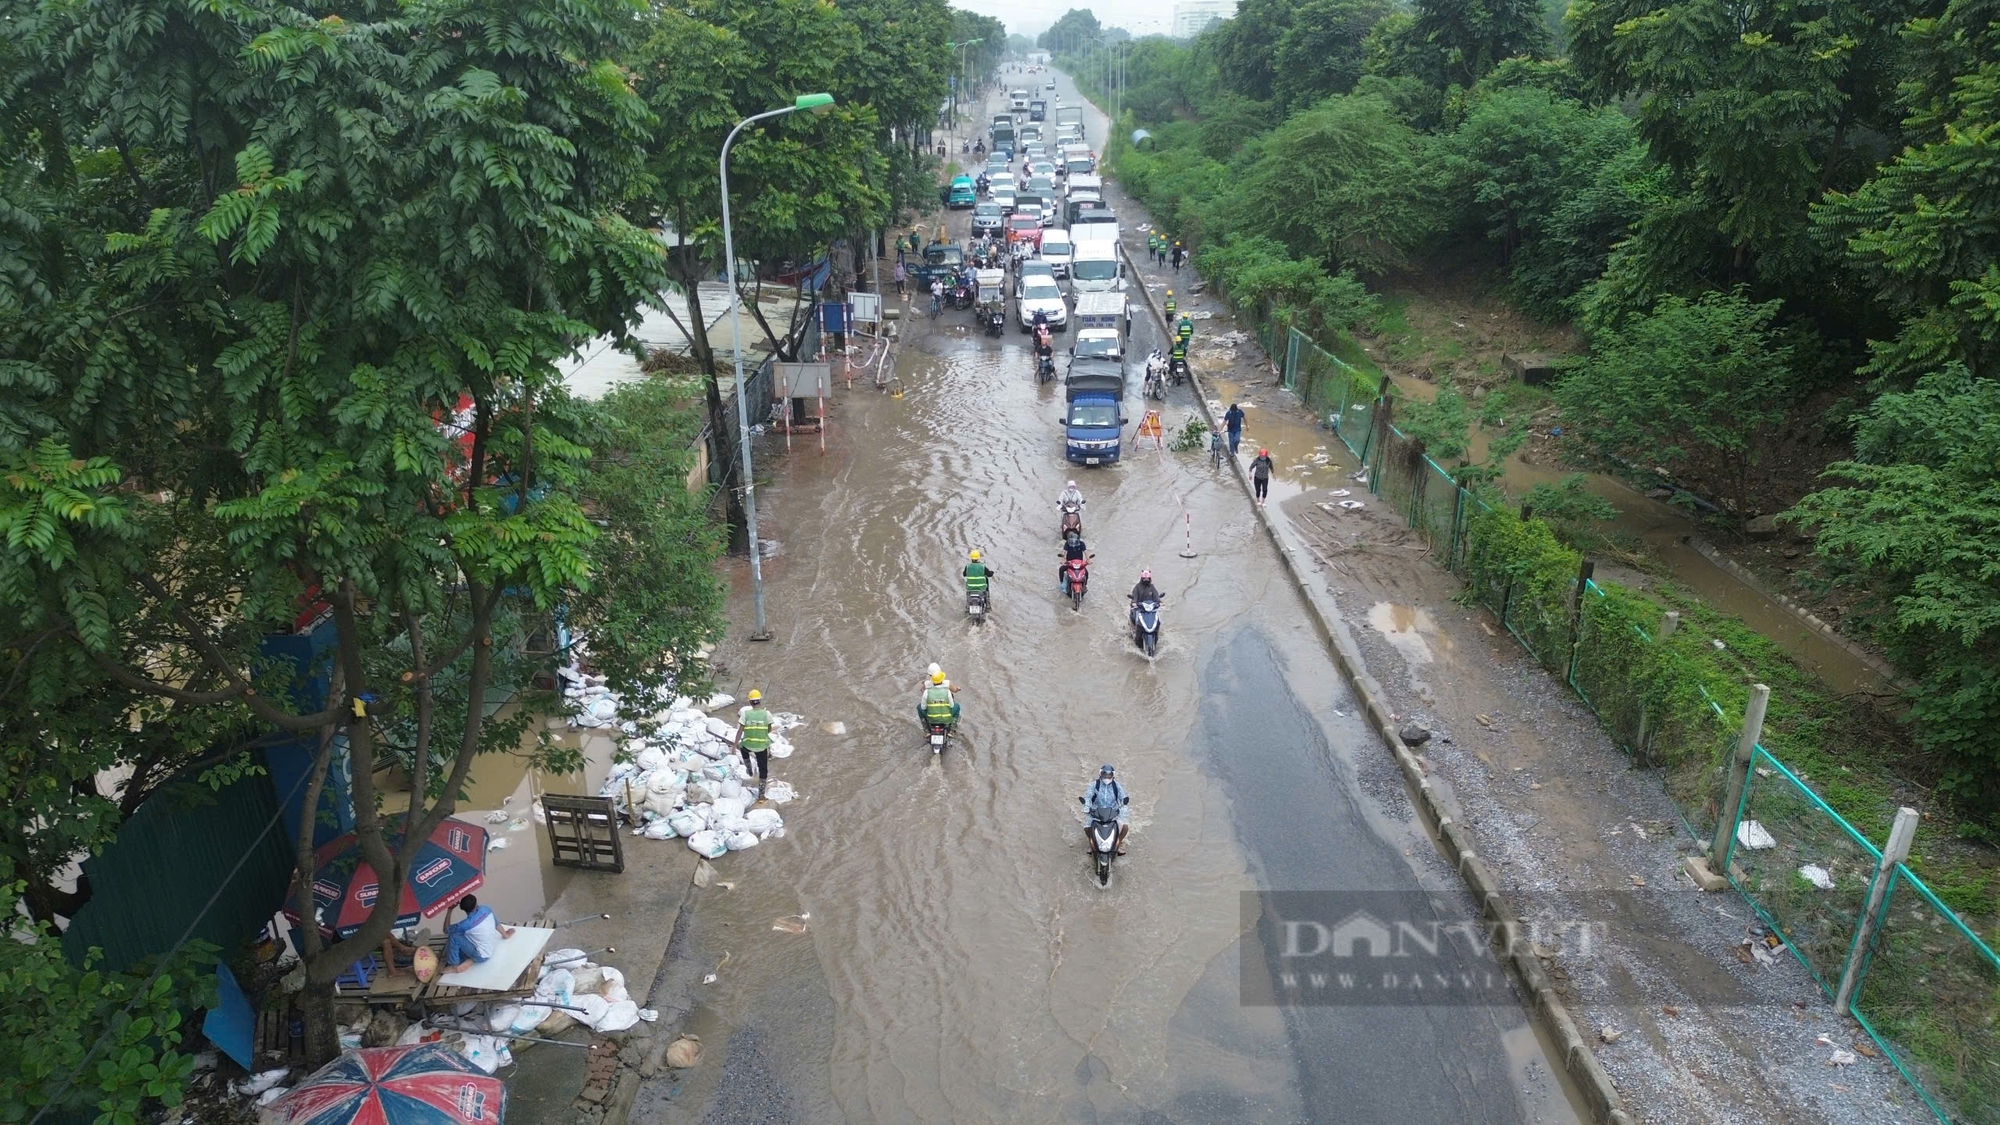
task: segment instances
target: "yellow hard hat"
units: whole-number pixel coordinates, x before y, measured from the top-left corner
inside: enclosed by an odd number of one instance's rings
[[[1166,290],[1166,294],[1169,298],[1173,295],[1173,291],[1170,288]]]
[[[981,557],[981,552],[977,549],[972,549],[969,556],[971,561],[978,561]]]
[[[931,682],[934,684],[943,684],[945,677],[941,670],[931,673]]]
[[[762,700],[762,692],[756,689],[751,689],[747,697],[749,701],[754,702]]]

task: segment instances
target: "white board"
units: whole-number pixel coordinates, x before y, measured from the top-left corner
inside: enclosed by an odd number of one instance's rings
[[[511,989],[532,960],[545,949],[555,929],[524,927],[515,927],[513,936],[501,939],[493,957],[460,972],[447,972],[441,967],[438,983],[455,987],[500,990]]]

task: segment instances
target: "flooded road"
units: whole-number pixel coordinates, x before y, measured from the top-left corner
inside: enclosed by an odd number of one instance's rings
[[[807,447],[767,460],[759,517],[776,550],[764,565],[771,643],[748,643],[747,575],[736,573],[731,640],[718,651],[721,690],[763,689],[775,709],[803,715],[795,756],[772,765],[802,796],[784,808],[788,837],[728,858],[721,886],[699,892],[664,982],[711,1054],[666,1094],[642,1094],[635,1121],[1575,1121],[1517,1003],[1308,1008],[1244,1004],[1242,992],[1279,953],[1241,907],[1246,891],[1416,891],[1448,913],[1470,908],[1416,822],[1380,742],[1367,731],[1237,486],[1200,456],[1129,447],[1123,465],[1084,471],[1063,462],[1060,385],[1037,386],[1023,336],[992,340],[970,330],[970,313],[948,311],[933,323],[918,313],[897,355],[901,399],[858,388],[837,398],[825,455]],[[1113,762],[1132,796],[1133,835],[1108,888],[1095,885],[1081,841],[1079,798],[1102,762]],[[1072,476],[1084,490],[1094,581],[1080,613],[1057,596],[1056,496]],[[936,660],[962,690],[963,736],[938,760],[913,717],[924,667]],[[1167,593],[1160,653],[1149,663],[1129,642],[1122,596],[1144,566]],[[975,547],[996,570],[991,621],[968,623],[958,570]],[[1151,324],[1137,317],[1136,356],[1157,345]],[[803,934],[773,929],[774,919],[809,915]],[[1170,430],[1194,408],[1184,396],[1165,411]],[[1190,517],[1196,558],[1179,557]]]

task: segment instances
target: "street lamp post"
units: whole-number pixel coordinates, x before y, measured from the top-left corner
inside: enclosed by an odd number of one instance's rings
[[[761,568],[761,550],[758,533],[750,443],[750,426],[743,365],[740,296],[733,245],[727,174],[729,152],[738,135],[747,125],[802,110],[822,112],[833,104],[832,94],[816,93],[797,96],[793,105],[757,114],[739,121],[724,140],[719,159],[722,227],[724,235],[727,276],[732,295],[731,309],[735,391],[739,428],[739,449],[753,584],[754,630],[750,639],[761,641],[771,639],[766,624]]]
[[[961,70],[958,89],[954,90],[953,99],[952,98],[954,125],[958,116],[959,102],[968,82],[966,48],[984,42],[982,37],[955,44],[948,43],[948,47],[956,46],[961,56]]]

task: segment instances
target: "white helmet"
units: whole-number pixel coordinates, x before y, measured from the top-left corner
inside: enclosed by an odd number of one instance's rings
[[[1067,487],[1072,489],[1077,487],[1076,481],[1073,479],[1067,480]]]
[[[934,662],[928,666],[926,674],[931,675],[938,674],[941,670],[940,665]]]

